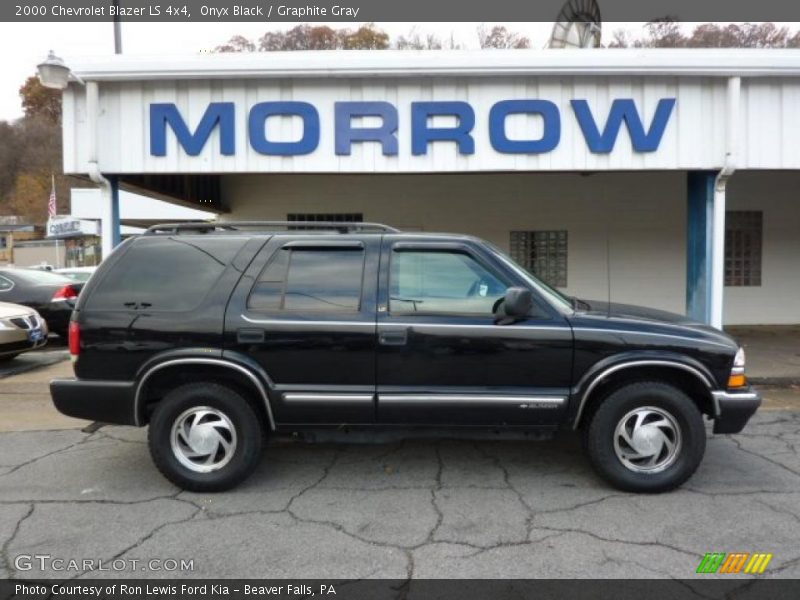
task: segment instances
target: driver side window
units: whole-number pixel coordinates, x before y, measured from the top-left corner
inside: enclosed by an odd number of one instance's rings
[[[403,250],[393,250],[390,271],[390,297],[389,310],[394,314],[453,314],[489,316],[496,301],[503,297],[509,285],[467,253],[454,250]]]

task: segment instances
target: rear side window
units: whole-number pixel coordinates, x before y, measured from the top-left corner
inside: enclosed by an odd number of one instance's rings
[[[350,248],[284,248],[278,250],[261,273],[248,298],[248,309],[261,311],[357,312],[360,308],[364,267],[364,249],[356,247]]]
[[[129,310],[133,308],[144,308],[163,311],[186,311],[198,307],[246,240],[242,238],[215,238],[203,236],[177,236],[170,238],[153,238],[135,242],[107,274],[103,276],[87,301],[87,308],[105,310]]]

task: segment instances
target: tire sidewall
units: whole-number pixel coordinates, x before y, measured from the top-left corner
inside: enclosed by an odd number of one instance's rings
[[[705,450],[706,434],[701,414],[692,400],[682,391],[667,384],[657,383],[638,383],[623,387],[606,398],[595,413],[589,426],[586,446],[593,466],[610,482],[623,490],[637,492],[659,492],[673,489],[687,480],[694,472],[702,459]],[[674,418],[680,430],[681,447],[675,461],[662,471],[651,473],[633,471],[624,466],[617,456],[614,447],[614,432],[621,419],[631,411],[646,406],[652,406],[664,410]]]
[[[157,406],[150,421],[148,440],[153,459],[160,471],[171,481],[184,489],[196,491],[220,491],[231,488],[247,477],[255,467],[261,452],[261,442],[263,435],[258,417],[245,398],[233,389],[214,383],[194,383],[179,387],[169,392]],[[225,466],[218,470],[205,473],[195,472],[181,464],[175,456],[171,446],[172,429],[176,419],[189,408],[207,406],[222,412],[230,421],[235,430],[237,442],[233,457]]]

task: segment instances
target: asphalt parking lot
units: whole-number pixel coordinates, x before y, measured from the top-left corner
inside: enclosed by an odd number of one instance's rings
[[[751,422],[744,435],[711,437],[703,464],[693,479],[679,491],[655,496],[631,495],[616,491],[597,479],[584,459],[576,439],[568,435],[551,442],[409,441],[380,446],[272,443],[257,473],[236,491],[215,495],[183,493],[164,480],[151,464],[143,430],[109,426],[89,434],[75,428],[86,423],[51,416],[51,430],[0,432],[0,537],[3,541],[0,577],[98,577],[120,575],[116,572],[62,571],[25,558],[46,555],[53,559],[119,560],[128,576],[163,577],[366,578],[692,577],[705,552],[769,552],[775,554],[764,577],[800,577],[800,412],[784,409],[797,391],[784,391],[784,402],[771,403]],[[50,370],[66,370],[68,363],[3,380],[0,391],[11,397],[16,385],[32,390],[31,402],[41,402],[40,412],[48,410],[44,385]],[[191,570],[142,570],[151,558],[193,561]]]

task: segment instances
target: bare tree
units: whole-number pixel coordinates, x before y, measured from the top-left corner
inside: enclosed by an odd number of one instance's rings
[[[528,38],[519,33],[509,31],[505,26],[494,26],[489,30],[484,23],[477,29],[479,44],[482,49],[525,49],[530,48],[531,44]]]
[[[241,35],[234,35],[229,41],[224,44],[217,46],[214,51],[220,53],[252,52],[257,48],[253,42]]]
[[[714,23],[707,23],[699,25],[693,29],[690,35],[685,35],[677,22],[668,18],[648,23],[645,27],[646,33],[644,37],[631,39],[625,31],[616,31],[608,47],[617,48],[634,47],[643,48],[800,48],[800,32],[796,32],[792,35],[787,27],[779,27],[772,23],[750,23],[721,25]]]

